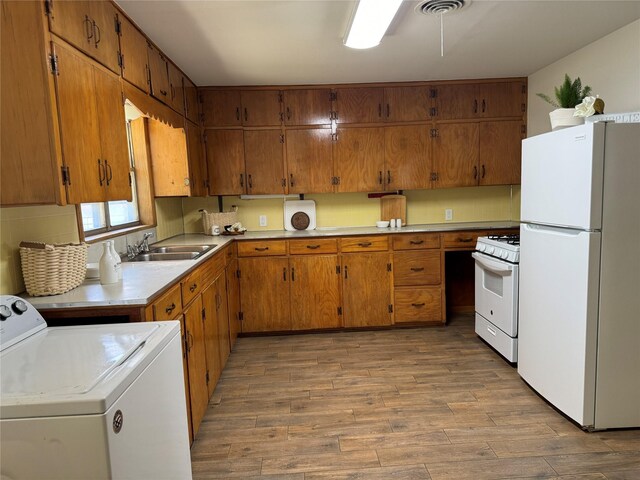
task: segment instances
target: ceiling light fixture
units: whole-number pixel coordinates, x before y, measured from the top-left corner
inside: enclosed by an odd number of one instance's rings
[[[344,44],[348,47],[358,49],[365,49],[374,47],[378,45],[402,3],[402,0],[359,0],[356,10],[345,38]]]

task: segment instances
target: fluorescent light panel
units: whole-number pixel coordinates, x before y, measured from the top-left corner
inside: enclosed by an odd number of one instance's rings
[[[359,0],[358,6],[344,43],[348,47],[358,49],[365,49],[377,46],[380,42],[401,4],[403,0]]]

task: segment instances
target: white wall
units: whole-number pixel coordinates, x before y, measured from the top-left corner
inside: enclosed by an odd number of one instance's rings
[[[605,113],[640,111],[640,19],[598,40],[528,76],[528,135],[531,136],[550,131],[550,126],[548,114],[554,108],[535,95],[539,92],[545,93],[553,97],[554,87],[561,84],[566,72],[571,78],[580,77],[583,84],[591,86],[594,95],[599,95],[605,102]]]

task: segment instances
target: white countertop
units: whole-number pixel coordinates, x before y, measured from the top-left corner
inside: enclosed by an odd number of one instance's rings
[[[520,222],[502,221],[500,222],[479,222],[413,225],[397,228],[357,227],[323,228],[309,231],[297,231],[293,232],[280,230],[247,232],[243,235],[235,236],[209,236],[201,234],[186,234],[173,237],[154,244],[154,246],[173,245],[216,244],[217,246],[198,259],[154,262],[123,262],[123,281],[110,285],[101,285],[98,278],[87,280],[78,287],[66,293],[54,296],[32,297],[25,294],[21,295],[38,309],[72,308],[121,306],[144,307],[160,292],[177,281],[187,273],[221,249],[226,244],[234,240],[245,240],[289,238],[303,238],[358,235],[454,231],[516,228]]]

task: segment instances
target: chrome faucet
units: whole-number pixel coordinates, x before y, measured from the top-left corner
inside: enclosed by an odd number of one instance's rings
[[[142,240],[138,242],[136,242],[132,245],[127,245],[127,254],[129,259],[134,259],[139,253],[145,253],[149,252],[148,239],[153,236],[153,233],[144,233]]]

